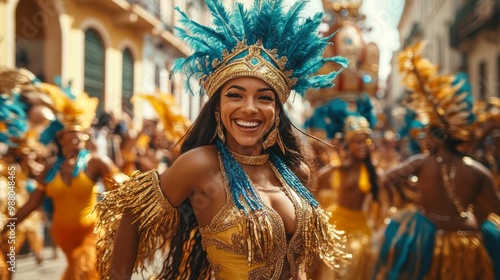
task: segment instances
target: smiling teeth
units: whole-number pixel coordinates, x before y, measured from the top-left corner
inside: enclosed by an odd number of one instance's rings
[[[248,127],[256,127],[259,123],[260,122],[256,122],[240,121],[236,121],[237,124],[241,126]]]

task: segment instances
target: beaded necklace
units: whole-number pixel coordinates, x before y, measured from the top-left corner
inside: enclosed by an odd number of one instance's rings
[[[448,165],[441,161],[441,173],[443,180],[443,185],[448,197],[452,202],[458,214],[463,218],[468,218],[472,216],[472,205],[465,207],[463,202],[456,192],[455,188],[453,183],[455,178],[456,172],[456,166],[452,165],[448,174]]]

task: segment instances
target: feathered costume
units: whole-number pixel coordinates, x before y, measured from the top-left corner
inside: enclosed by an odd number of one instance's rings
[[[334,225],[339,229],[344,231],[347,239],[345,251],[353,256],[351,263],[338,273],[341,279],[370,279],[374,261],[371,243],[371,232],[366,213],[362,209],[356,210],[340,206],[335,198],[343,183],[342,178],[346,179],[346,172],[341,170],[341,166],[334,167],[331,174],[328,178],[328,189],[323,189],[316,194],[323,207],[331,213],[330,223]],[[361,134],[371,135],[372,129],[376,122],[376,118],[370,99],[367,95],[362,95],[355,99],[356,110],[349,110],[347,101],[340,98],[333,99],[326,104],[315,109],[312,115],[305,123],[306,128],[320,129],[325,130],[327,138],[332,138],[341,133],[346,143],[355,136]],[[358,186],[361,192],[367,194],[372,190],[366,165],[362,163],[358,180]],[[334,275],[332,270],[320,265],[314,279],[333,279]]]
[[[52,215],[51,235],[57,246],[61,248],[66,257],[67,267],[61,279],[98,279],[97,271],[95,267],[96,259],[96,248],[97,236],[94,232],[96,220],[96,215],[91,213],[95,204],[97,203],[98,187],[84,172],[91,157],[90,152],[83,148],[77,156],[72,172],[72,178],[69,184],[64,181],[60,173],[60,168],[65,159],[61,151],[56,160],[48,169],[42,182],[38,185],[37,190],[44,192],[46,196],[46,201],[51,201],[54,207]],[[33,83],[39,95],[45,97],[46,105],[50,107],[56,117],[45,129],[40,135],[39,141],[46,146],[51,143],[64,131],[83,132],[90,127],[92,121],[95,116],[98,100],[89,96],[85,93],[75,94],[68,88],[40,82],[33,76]]]
[[[414,207],[399,213],[392,218],[385,232],[385,237],[375,269],[374,279],[500,279],[499,268],[500,228],[499,217],[493,214],[481,226],[480,231],[440,231],[427,215],[434,214]],[[473,141],[473,122],[475,117],[472,113],[472,93],[464,75],[437,75],[437,67],[423,57],[424,41],[406,48],[399,56],[400,68],[404,78],[403,83],[412,90],[405,104],[416,113],[416,119],[425,126],[437,128],[444,132],[443,139],[450,138],[456,141]],[[461,219],[471,214],[468,209],[462,209],[454,203],[458,214]],[[441,222],[454,217],[440,216]],[[432,216],[437,219],[437,213]]]
[[[310,264],[317,255],[331,267],[337,267],[346,257],[341,250],[341,234],[328,224],[328,217],[311,194],[278,155],[269,153],[269,164],[283,186],[283,190],[294,204],[298,221],[295,235],[287,241],[280,216],[264,204],[246,174],[222,141],[217,138],[212,143],[216,145],[227,198],[226,203],[208,226],[192,228],[191,237],[184,245],[184,255],[182,259],[165,260],[193,278],[207,276],[201,271],[192,271],[185,261],[193,253],[194,239],[201,236],[203,248],[209,260],[212,277],[216,279],[279,279],[286,259],[290,265],[289,278],[298,278],[306,263]],[[186,88],[193,93],[189,80],[199,80],[207,95],[211,98],[228,80],[240,77],[256,77],[266,82],[275,92],[281,103],[285,103],[292,90],[303,95],[308,88],[319,88],[333,86],[332,79],[337,76],[337,72],[316,76],[315,74],[325,63],[334,62],[346,65],[347,61],[341,57],[322,58],[323,51],[329,39],[318,36],[317,28],[321,22],[322,14],[317,14],[310,18],[302,19],[301,14],[307,1],[299,1],[285,11],[285,0],[257,1],[247,11],[242,3],[236,3],[232,12],[227,11],[220,0],[206,0],[213,19],[213,28],[204,26],[189,19],[186,14],[179,10],[181,22],[187,30],[176,27],[179,36],[193,48],[193,54],[186,58],[177,59],[174,63],[173,73],[181,72],[186,75]],[[104,280],[109,277],[109,265],[115,236],[123,211],[128,208],[138,217],[140,238],[139,249],[134,271],[144,271],[148,262],[165,243],[175,235],[176,231],[185,220],[182,216],[186,209],[173,208],[160,191],[157,172],[153,170],[133,177],[120,188],[109,193],[96,209],[100,217],[99,228],[103,234],[99,242],[99,268]]]

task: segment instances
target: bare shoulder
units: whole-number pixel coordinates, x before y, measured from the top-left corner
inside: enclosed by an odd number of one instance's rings
[[[475,172],[477,172],[479,176],[488,177],[488,178],[492,178],[492,174],[490,170],[485,166],[483,164],[476,160],[466,156],[465,155],[462,159],[462,160],[465,165],[470,167]]]
[[[191,150],[185,153],[178,157],[171,167],[175,169],[182,167],[182,168],[186,167],[190,169],[194,172],[205,172],[213,169],[214,165],[218,167],[218,160],[217,151],[216,147],[212,145],[202,146]]]
[[[162,173],[160,177],[162,181],[172,181],[172,180],[185,182],[195,188],[196,183],[204,179],[208,175],[220,170],[218,161],[217,150],[214,145],[209,145],[196,148],[184,153],[176,159],[174,163],[166,170]]]
[[[193,149],[183,154],[176,159],[175,162],[160,175],[160,185],[163,192],[173,206],[178,205],[196,190],[198,190],[215,174],[220,173],[216,148],[213,146],[204,146]]]

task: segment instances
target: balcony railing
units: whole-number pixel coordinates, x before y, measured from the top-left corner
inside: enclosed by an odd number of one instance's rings
[[[140,6],[147,11],[156,17],[156,18],[161,20],[161,16],[160,1],[158,0],[126,0],[131,4],[136,4]]]
[[[468,38],[485,26],[495,21],[497,21],[500,14],[500,0],[470,0],[461,8],[460,8],[456,14],[454,22],[450,28],[450,44],[455,47],[456,47],[464,40]]]

